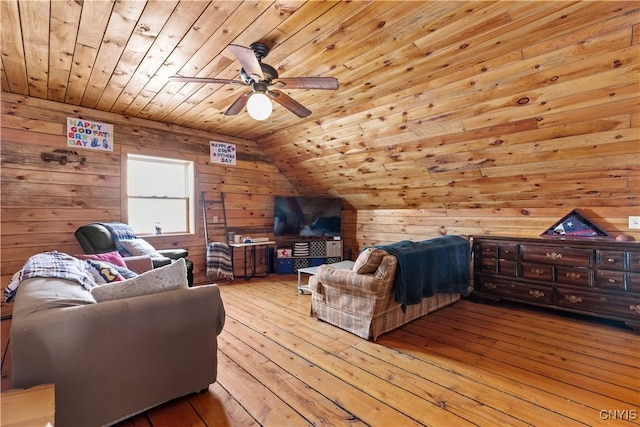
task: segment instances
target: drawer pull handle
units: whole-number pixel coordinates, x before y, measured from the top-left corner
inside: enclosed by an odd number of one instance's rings
[[[531,269],[531,273],[535,274],[536,275],[544,275],[545,273],[545,271],[540,269]]]
[[[609,278],[608,281],[610,283],[616,283],[616,280],[611,278]]]
[[[582,302],[582,298],[574,295],[565,295],[565,299],[572,303],[578,303]]]
[[[568,278],[575,279],[580,279],[581,277],[582,276],[578,273],[566,273],[566,277]]]
[[[504,250],[505,255],[506,254],[510,254],[511,252],[508,250]]]
[[[615,259],[611,258],[609,258],[608,257],[607,262],[611,263],[615,263]]]
[[[633,311],[638,314],[640,314],[640,305],[629,305],[629,309],[632,311]]]
[[[498,287],[495,284],[491,283],[485,283],[485,288],[490,289],[495,289]]]
[[[554,260],[561,259],[563,258],[563,255],[560,253],[550,252],[552,253],[547,252],[545,256]]]
[[[538,290],[529,290],[529,294],[537,298],[544,297],[545,295],[546,294],[542,291]]]

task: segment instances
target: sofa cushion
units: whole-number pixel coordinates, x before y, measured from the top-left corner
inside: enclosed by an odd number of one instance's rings
[[[132,256],[137,256],[146,255],[152,258],[162,258],[163,256],[149,243],[145,240],[140,238],[134,238],[136,239],[122,240],[118,241],[118,247],[122,248],[125,253]]]
[[[43,310],[68,307],[78,306],[96,303],[90,292],[79,284],[72,281],[58,278],[51,278],[37,277],[21,281],[17,291],[13,311],[13,317],[17,318]]]
[[[369,274],[374,273],[377,269],[382,259],[387,253],[381,249],[375,248],[367,248],[361,252],[355,262],[353,267],[353,271],[359,274]]]
[[[179,259],[171,264],[148,271],[128,280],[103,285],[92,289],[91,293],[97,302],[108,301],[145,295],[188,287],[186,265],[184,259]]]

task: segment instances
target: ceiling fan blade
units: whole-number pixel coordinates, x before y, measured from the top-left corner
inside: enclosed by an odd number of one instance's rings
[[[245,83],[241,81],[237,80],[224,79],[212,78],[188,77],[178,76],[173,76],[168,79],[175,82],[181,82],[204,83],[209,83],[226,84],[245,85]]]
[[[276,90],[267,92],[271,99],[272,99],[289,110],[297,116],[301,118],[309,116],[311,113],[311,111],[284,93]]]
[[[249,98],[253,91],[249,91],[240,95],[227,109],[224,114],[227,116],[236,115],[241,112],[246,105]]]
[[[243,46],[230,44],[229,47],[236,57],[247,74],[251,77],[256,81],[260,81],[264,80],[264,77],[260,63],[252,49]]]
[[[337,79],[333,77],[294,77],[290,78],[277,78],[274,85],[280,88],[293,89],[316,89],[335,90],[339,88],[339,84]]]

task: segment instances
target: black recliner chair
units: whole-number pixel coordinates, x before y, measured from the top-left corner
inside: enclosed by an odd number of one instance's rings
[[[80,227],[74,232],[75,237],[86,254],[97,254],[117,251],[117,246],[116,241],[109,228],[102,223],[95,222]],[[174,260],[185,258],[189,286],[193,286],[193,261],[186,259],[188,252],[186,249],[158,249],[156,250],[162,257],[152,257],[151,259],[154,269],[169,264]]]

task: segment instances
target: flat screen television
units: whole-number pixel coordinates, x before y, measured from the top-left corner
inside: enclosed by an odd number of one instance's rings
[[[340,236],[341,228],[341,213],[342,201],[338,198],[308,197],[279,197],[274,197],[274,236],[330,237]]]

